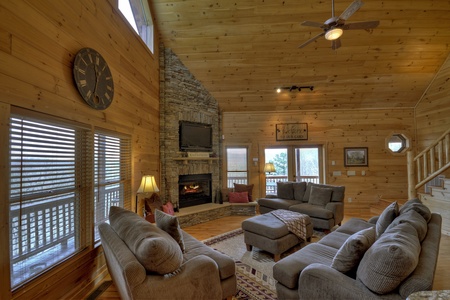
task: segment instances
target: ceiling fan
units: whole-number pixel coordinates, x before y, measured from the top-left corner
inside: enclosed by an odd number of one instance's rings
[[[379,21],[371,21],[357,22],[346,24],[345,21],[357,11],[363,4],[362,0],[357,0],[353,1],[339,17],[335,17],[334,10],[334,0],[332,0],[332,17],[324,22],[323,24],[318,22],[309,21],[305,21],[301,23],[301,25],[322,28],[323,32],[312,38],[307,41],[299,46],[299,48],[302,48],[314,41],[320,37],[325,36],[326,39],[332,41],[332,49],[335,50],[342,46],[341,45],[340,38],[344,30],[363,29],[370,32],[371,29],[375,28],[379,25]]]

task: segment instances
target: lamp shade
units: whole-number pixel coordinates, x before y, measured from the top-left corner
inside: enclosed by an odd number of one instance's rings
[[[276,172],[275,168],[273,163],[266,163],[264,167],[264,172],[268,173],[275,172]]]
[[[344,31],[340,28],[333,28],[329,30],[325,33],[325,38],[328,40],[335,40],[342,36],[343,32]]]
[[[142,178],[140,186],[137,192],[138,194],[145,193],[154,193],[159,192],[159,190],[156,184],[155,177],[150,175],[144,175]]]

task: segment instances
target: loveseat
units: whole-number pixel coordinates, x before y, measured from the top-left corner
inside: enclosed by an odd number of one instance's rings
[[[109,223],[103,223],[99,225],[99,231],[109,273],[122,299],[218,299],[231,298],[236,292],[235,264],[233,259],[205,245],[181,229],[176,218],[159,210],[155,211],[156,225],[150,223],[143,218],[132,212],[119,207],[110,207]]]
[[[440,243],[442,218],[440,214],[433,213],[417,199],[410,199],[399,209],[396,201],[388,206],[379,217],[375,217],[367,221],[356,218],[351,219],[316,243],[309,244],[298,251],[282,259],[274,265],[273,270],[274,277],[277,281],[276,288],[279,299],[405,299],[413,292],[431,290],[435,273]]]
[[[311,219],[314,228],[329,230],[342,222],[344,214],[344,201],[345,187],[323,184],[317,184],[309,182],[277,182],[277,195],[266,195],[266,197],[258,199],[259,211],[262,214],[278,209],[282,209],[289,210],[308,215]]]

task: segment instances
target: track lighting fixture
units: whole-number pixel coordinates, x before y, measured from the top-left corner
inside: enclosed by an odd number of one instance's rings
[[[280,87],[276,89],[278,94],[279,92],[280,94],[281,90],[289,90],[289,92],[291,92],[295,90],[301,91],[303,89],[308,89],[313,92],[314,86],[298,86],[294,85],[292,86],[284,87]]]

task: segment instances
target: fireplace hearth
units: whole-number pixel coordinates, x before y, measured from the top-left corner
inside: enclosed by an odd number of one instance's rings
[[[188,175],[180,175],[178,184],[179,188],[179,207],[182,208],[204,204],[212,202],[211,189],[211,174],[192,174]]]

